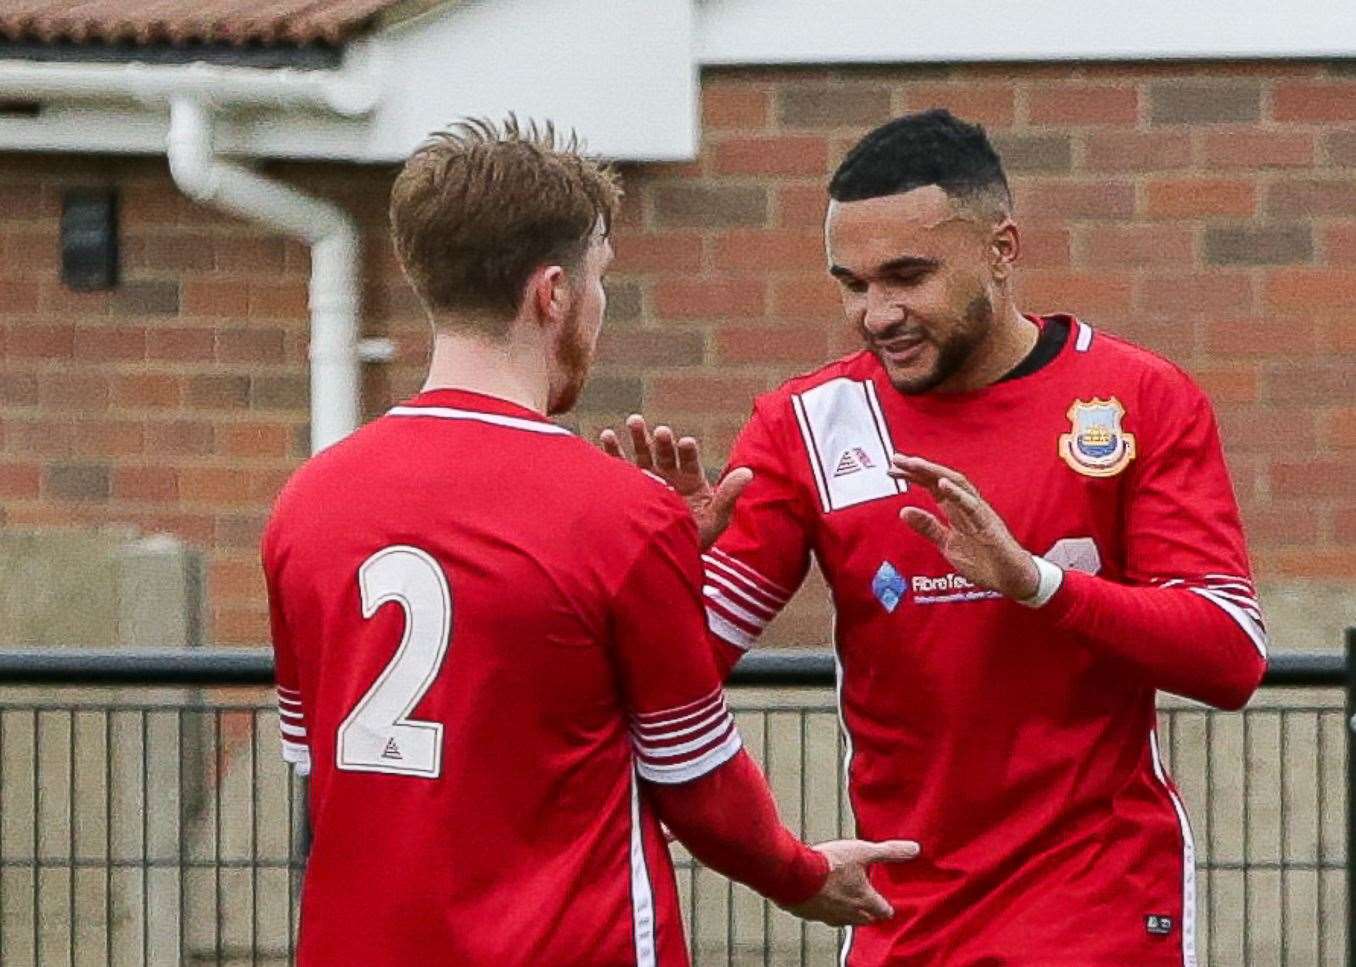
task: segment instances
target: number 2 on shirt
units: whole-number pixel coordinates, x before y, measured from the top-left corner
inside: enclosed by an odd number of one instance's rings
[[[443,724],[408,718],[438,675],[448,649],[453,608],[451,590],[441,567],[427,552],[411,546],[395,544],[372,555],[362,564],[358,575],[363,617],[370,620],[381,606],[395,600],[404,611],[403,637],[393,657],[342,723],[337,732],[337,767],[342,770],[385,773],[436,779],[440,774]]]

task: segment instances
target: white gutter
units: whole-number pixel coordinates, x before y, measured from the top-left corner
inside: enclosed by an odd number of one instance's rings
[[[213,155],[211,115],[199,100],[185,95],[171,99],[167,153],[172,177],[188,197],[237,215],[267,224],[311,244],[310,313],[311,452],[316,452],[344,437],[358,426],[359,371],[358,330],[358,233],[352,219],[337,207]]]
[[[0,61],[0,90],[9,98],[24,100],[59,99],[93,101],[137,101],[150,104],[164,104],[178,97],[189,97],[217,107],[243,104],[289,109],[305,108],[352,117],[367,114],[377,105],[376,86],[338,71],[221,67],[198,62],[187,65],[107,64],[59,64],[19,61]]]
[[[359,236],[353,221],[342,209],[215,156],[212,145],[212,108],[250,106],[289,110],[306,110],[352,116],[370,113],[377,101],[376,86],[335,72],[234,68],[196,63],[184,66],[61,64],[0,61],[0,95],[24,100],[131,101],[169,106],[168,161],[176,184],[192,199],[277,229],[310,244],[312,268],[309,290],[310,324],[311,449],[315,453],[356,429],[359,418],[359,361],[390,358],[392,347],[388,340],[358,341]]]

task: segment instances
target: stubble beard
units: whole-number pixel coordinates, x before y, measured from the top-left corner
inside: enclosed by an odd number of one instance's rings
[[[916,377],[902,377],[890,373],[891,382],[895,389],[906,395],[917,395],[930,392],[963,370],[992,330],[994,315],[993,304],[986,293],[980,292],[975,295],[967,306],[957,327],[940,342],[928,331],[923,336],[936,348],[937,358],[930,371]],[[874,348],[872,338],[863,331],[867,343],[888,373],[889,369],[881,353]]]
[[[555,359],[557,376],[549,396],[547,408],[548,415],[556,415],[568,412],[574,407],[586,383],[592,360],[592,347],[584,332],[578,311],[573,311],[567,320],[555,348]]]

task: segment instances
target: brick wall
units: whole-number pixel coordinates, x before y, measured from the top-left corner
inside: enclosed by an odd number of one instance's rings
[[[1026,310],[1068,310],[1160,351],[1189,367],[1215,399],[1261,578],[1348,584],[1356,574],[1356,93],[1353,64],[1279,63],[711,71],[703,77],[703,143],[696,162],[626,167],[628,193],[600,362],[577,419],[586,434],[637,409],[701,435],[717,463],[757,392],[854,346],[822,267],[823,182],[839,157],[865,128],[903,111],[943,105],[990,128],[1008,164],[1026,242],[1021,291]],[[209,636],[218,643],[262,642],[267,632],[254,546],[272,494],[306,451],[306,249],[187,202],[171,185],[162,160],[0,156],[0,505],[6,527],[124,522],[169,531],[211,551]],[[366,369],[364,407],[370,415],[419,386],[428,335],[393,261],[382,223],[392,170],[277,164],[272,173],[342,203],[366,228],[364,331],[398,339],[398,360]],[[122,196],[123,284],[114,292],[80,295],[57,282],[56,230],[63,186],[117,184]],[[782,639],[822,640],[823,595],[810,594],[782,629]]]

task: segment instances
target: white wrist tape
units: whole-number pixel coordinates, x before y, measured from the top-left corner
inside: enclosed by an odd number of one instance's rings
[[[1037,589],[1029,598],[1019,599],[1018,603],[1031,608],[1039,608],[1045,605],[1061,587],[1064,575],[1063,569],[1041,557],[1032,555],[1039,574],[1039,579]]]

